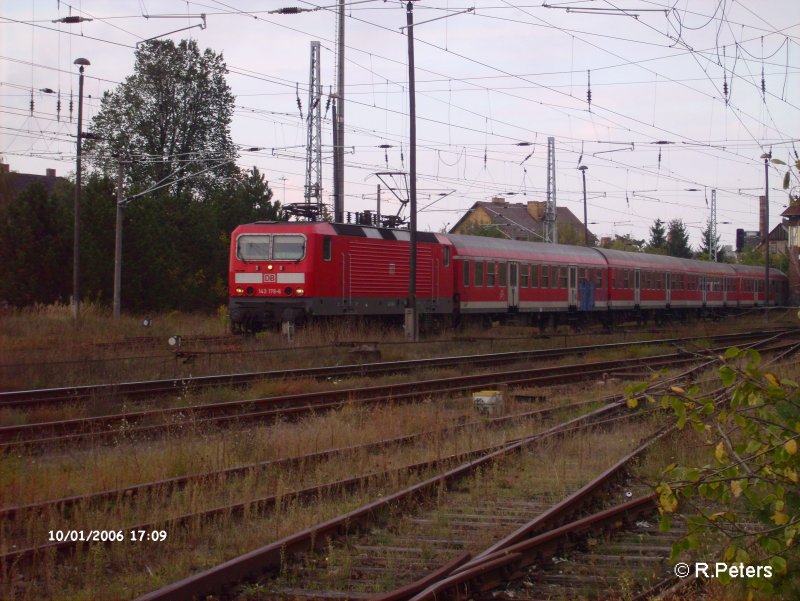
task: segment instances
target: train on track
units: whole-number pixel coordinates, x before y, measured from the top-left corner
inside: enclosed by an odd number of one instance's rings
[[[765,305],[766,275],[764,268],[597,248],[426,232],[417,233],[416,304],[421,321],[448,321],[455,323],[473,317],[488,319],[514,318],[543,327],[565,322],[586,323],[594,321],[608,325],[628,319],[647,320],[709,312],[720,312]],[[229,267],[229,313],[234,331],[256,331],[285,322],[298,323],[314,318],[349,316],[402,317],[408,304],[410,241],[409,230],[324,222],[259,222],[240,226],[232,232]],[[789,280],[780,270],[772,269],[769,276],[769,305],[785,305]]]

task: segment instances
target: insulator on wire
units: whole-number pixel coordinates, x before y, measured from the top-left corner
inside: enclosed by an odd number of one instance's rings
[[[57,100],[57,121],[60,122],[61,106],[61,94],[59,89]]]
[[[34,99],[33,90],[31,90],[31,94],[29,106],[30,106],[30,114],[33,115],[34,109]]]
[[[401,167],[405,168],[404,163],[404,155],[402,143],[401,141],[400,149],[400,153]]]
[[[591,71],[587,69],[587,75],[588,79],[587,86],[587,99],[589,112],[591,112],[592,97],[591,86]]]
[[[332,101],[332,88],[329,88],[329,94],[327,98],[325,109],[325,113],[323,118],[326,118]]]
[[[300,113],[301,121],[303,118],[302,104],[299,95],[299,84],[296,83],[296,99],[297,105]]]
[[[723,73],[724,77],[723,86],[723,90],[726,106],[728,103],[728,96],[729,88],[727,80],[727,71],[723,64]],[[726,58],[726,47],[723,46],[723,56],[725,60]],[[726,64],[726,60],[724,61]]]
[[[658,162],[658,169],[660,170],[662,159],[662,151],[661,147],[659,147]]]
[[[70,122],[72,122],[73,118],[73,112],[74,106],[73,97],[73,93],[71,90],[70,95],[69,110],[70,118]]]

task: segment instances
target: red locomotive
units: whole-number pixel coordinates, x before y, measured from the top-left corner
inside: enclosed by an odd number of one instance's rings
[[[765,272],[763,268],[692,260],[642,253],[471,236],[418,232],[416,303],[421,316],[458,320],[471,314],[494,318],[516,314],[535,324],[555,323],[567,316],[587,321],[593,319],[607,323],[632,317],[643,319],[711,310],[724,310],[761,305],[765,303]],[[286,222],[259,222],[238,227],[232,234],[230,255],[229,312],[234,329],[254,331],[283,322],[299,322],[320,316],[403,316],[408,295],[410,231],[349,224]],[[788,287],[787,276],[778,270],[770,270],[770,305],[784,304]]]

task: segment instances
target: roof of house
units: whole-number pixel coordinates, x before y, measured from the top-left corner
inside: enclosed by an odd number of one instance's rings
[[[54,169],[48,169],[45,175],[11,172],[8,168],[8,166],[4,164],[0,174],[2,176],[5,185],[0,187],[0,194],[4,189],[13,198],[32,185],[38,183],[44,187],[48,194],[52,192],[54,187],[58,181],[67,181],[62,177],[57,177]]]
[[[785,217],[800,217],[800,202],[795,202],[782,212],[781,215]]]
[[[492,225],[493,223],[511,239],[521,239],[530,238],[538,240],[544,240],[544,226],[543,219],[535,217],[529,209],[530,206],[535,214],[539,209],[543,218],[545,203],[534,201],[527,203],[513,203],[496,200],[490,201],[478,201],[468,210],[450,230],[451,233],[456,233],[459,228],[466,223],[473,212],[480,209],[490,216]],[[556,219],[558,224],[569,224],[582,231],[584,227],[583,223],[566,207],[556,207]]]

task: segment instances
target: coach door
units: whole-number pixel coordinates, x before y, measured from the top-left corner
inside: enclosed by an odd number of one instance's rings
[[[577,266],[571,264],[568,269],[569,269],[568,285],[569,289],[568,296],[568,304],[570,309],[576,309],[578,305],[577,270]]]
[[[634,305],[638,308],[640,304],[640,288],[641,274],[639,269],[636,268],[634,278]]]
[[[670,307],[671,300],[672,278],[672,273],[667,272],[665,275],[665,296],[666,308]]]
[[[518,309],[519,305],[519,298],[518,275],[519,271],[518,267],[518,263],[510,262],[508,265],[508,287],[507,291],[508,299],[508,305],[509,309]]]

